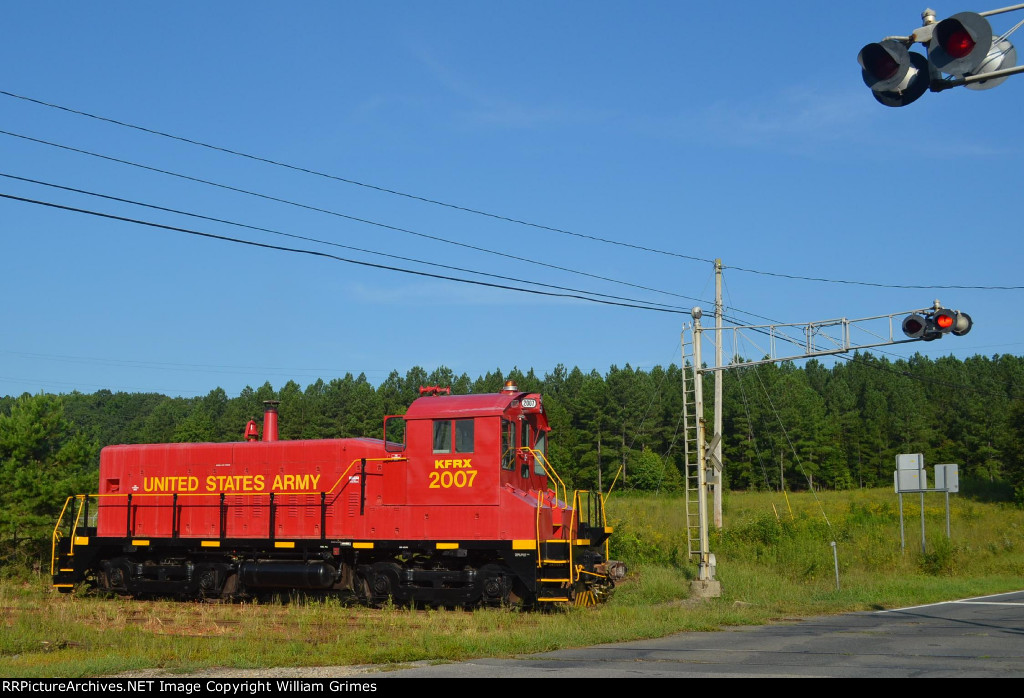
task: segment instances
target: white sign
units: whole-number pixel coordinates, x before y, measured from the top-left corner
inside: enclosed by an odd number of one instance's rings
[[[927,475],[925,469],[915,470],[900,469],[894,472],[895,493],[923,490],[927,489]]]
[[[935,488],[938,490],[944,490],[954,494],[958,492],[958,464],[941,464],[934,466],[935,478]]]
[[[897,470],[922,470],[925,468],[923,454],[918,453],[916,454],[899,454],[896,456]]]

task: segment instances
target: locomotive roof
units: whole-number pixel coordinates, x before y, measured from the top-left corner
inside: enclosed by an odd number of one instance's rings
[[[412,403],[404,416],[408,419],[420,419],[454,417],[502,415],[514,402],[532,394],[523,392],[504,392],[500,393],[460,395],[427,396],[419,398]]]

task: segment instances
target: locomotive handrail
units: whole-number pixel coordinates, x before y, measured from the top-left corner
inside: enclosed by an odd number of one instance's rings
[[[57,553],[57,546],[61,537],[60,528],[69,503],[77,497],[73,495],[67,497],[60,513],[52,535],[51,560],[51,577],[54,573]],[[73,531],[72,538],[73,540]]]
[[[220,497],[226,494],[237,496],[272,496],[269,506],[273,506],[273,495],[285,495],[304,496],[321,495],[319,506],[326,507],[328,502],[322,497],[334,491],[350,472],[355,464],[365,460],[358,458],[352,460],[328,490],[277,491],[243,492],[181,492],[177,491],[167,492],[140,492],[80,494],[69,496],[66,500],[54,530],[51,551],[51,575],[54,569],[57,545],[60,538],[59,530],[68,506],[73,499],[81,500],[73,523],[71,544],[69,555],[73,553],[74,545],[74,533],[77,529],[85,503],[89,497],[102,498],[110,498],[125,497],[130,499],[145,497],[170,497],[175,498],[179,495],[190,497]],[[367,458],[365,462],[408,462],[408,457],[385,457],[383,458]],[[329,504],[334,505],[341,493],[339,490]],[[174,506],[184,508],[188,506],[175,502]]]
[[[537,563],[538,570],[543,566],[543,556],[541,544],[540,514],[543,502],[543,493],[538,492],[536,510],[535,533],[536,541]]]
[[[184,491],[117,493],[97,493],[73,495],[67,499],[94,497],[99,498],[126,497],[130,494],[134,497],[154,497],[178,495],[193,497],[216,496],[223,494],[238,496],[265,496],[270,494],[283,495],[310,495],[329,494],[345,477],[354,464],[363,459],[355,459],[328,490],[303,490],[299,491],[285,490],[276,491],[226,492],[194,492]],[[387,458],[371,459],[367,458],[367,462],[376,461],[407,461],[409,458]]]
[[[620,467],[615,476],[612,483],[609,487],[608,491],[607,496],[610,497],[613,489],[617,481],[619,476],[622,472],[623,466],[620,465]]]
[[[52,537],[51,554],[51,576],[53,575],[57,561],[57,547],[63,535],[60,530],[64,516],[67,512],[68,507],[72,500],[79,500],[79,505],[73,522],[70,529],[70,540],[68,552],[69,557],[73,555],[76,541],[75,533],[78,529],[79,523],[88,498],[90,495],[79,494],[81,495],[72,495],[67,497],[54,529]]]
[[[555,494],[557,500],[558,494],[557,485],[561,485],[562,491],[562,501],[568,504],[568,500],[567,487],[558,475],[554,468],[550,463],[542,452],[536,449],[526,448],[521,448],[525,451],[533,455],[540,462],[546,473],[549,479],[553,479],[556,483]]]
[[[605,495],[597,490],[596,494],[598,498],[599,507],[598,516],[598,524],[603,528],[607,528],[607,519],[605,509]],[[577,512],[577,519],[579,510],[578,505],[578,498],[581,493],[586,493],[592,495],[596,493],[589,490],[574,490],[574,511]],[[605,546],[605,559],[610,559],[610,543],[607,537],[604,544]]]

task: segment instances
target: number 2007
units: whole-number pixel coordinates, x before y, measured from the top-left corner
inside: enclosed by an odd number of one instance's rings
[[[430,481],[429,488],[457,488],[472,487],[477,473],[475,470],[465,471],[461,470],[456,472],[448,471],[441,472],[435,471],[429,473]]]

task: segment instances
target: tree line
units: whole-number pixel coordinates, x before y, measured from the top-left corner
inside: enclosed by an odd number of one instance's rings
[[[44,394],[0,397],[0,532],[7,555],[23,541],[47,537],[66,495],[95,490],[99,448],[111,444],[241,440],[246,421],[261,418],[264,400],[279,400],[280,439],[381,437],[383,415],[402,414],[424,385],[451,386],[453,394],[497,392],[510,379],[522,390],[541,392],[550,424],[549,459],[568,486],[607,489],[617,475],[616,488],[671,492],[681,487],[684,462],[682,371],[675,365],[647,370],[613,366],[604,374],[560,365],[541,378],[531,370],[493,371],[474,379],[445,367],[429,372],[417,366],[402,375],[395,370],[377,387],[362,375],[315,381],[304,388],[292,380],[276,389],[268,382],[230,398],[221,387],[195,398],[101,390],[94,393]],[[959,463],[961,477],[1008,483],[1024,503],[1024,357],[1005,355],[931,359],[920,355],[894,361],[863,352],[829,367],[813,359],[801,368],[786,362],[724,372],[723,439],[726,487],[738,489],[889,487],[897,453],[925,453],[926,464]],[[706,418],[711,425],[711,380],[705,380]]]

